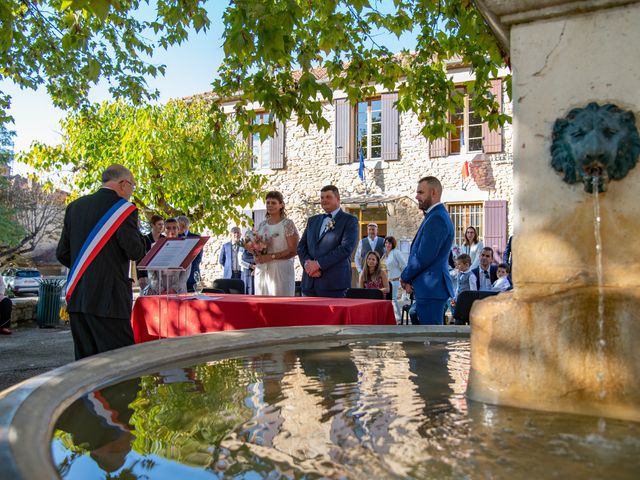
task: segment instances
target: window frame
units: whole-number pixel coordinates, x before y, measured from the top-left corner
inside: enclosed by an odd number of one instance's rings
[[[465,86],[459,86],[455,89],[463,95],[463,100],[462,111],[451,114],[451,122],[456,124],[455,116],[462,115],[462,129],[458,128],[461,134],[454,137],[450,132],[447,138],[448,155],[460,155],[481,153],[484,151],[483,140],[483,122],[471,124],[471,116],[475,113],[471,109],[471,98]],[[470,137],[470,131],[473,126],[479,128],[479,136]],[[469,144],[473,141],[479,141],[479,149],[469,150]],[[454,142],[459,142],[457,146],[457,152],[454,148]]]
[[[249,135],[249,149],[251,156],[251,171],[262,170],[266,170],[271,168],[271,145],[272,137],[267,138],[264,142],[260,142],[259,132]],[[256,111],[256,117],[254,120],[254,124],[265,124],[265,116],[267,116],[267,123],[271,122],[271,116],[269,111]],[[259,160],[257,163],[255,154],[256,138],[259,143]],[[264,156],[266,150],[266,167]]]
[[[383,161],[382,151],[383,131],[382,112],[383,107],[381,94],[357,102],[353,109],[353,126],[354,136],[353,140],[355,153],[353,162],[359,163],[360,154],[359,121],[360,105],[367,102],[367,128],[366,139],[372,138],[375,135],[379,137],[380,140],[378,145],[374,146],[368,141],[366,150],[363,150],[364,161]],[[379,133],[373,134],[372,132],[374,122],[372,121],[374,111],[379,114],[379,121],[375,123],[380,124],[380,129]],[[372,157],[372,148],[378,148],[380,153],[378,157]],[[379,108],[373,111],[372,102],[379,101]]]
[[[461,245],[464,240],[464,237],[466,230],[469,226],[473,226],[477,231],[478,235],[478,239],[483,239],[485,227],[484,224],[485,220],[484,201],[467,201],[459,202],[458,201],[445,203],[446,208],[454,226],[454,245]],[[469,209],[469,212],[464,212],[462,222],[458,225],[452,211],[453,207],[461,207],[464,209]],[[481,216],[478,223],[473,223],[474,212],[470,212],[471,207],[478,207],[478,212],[474,214]]]

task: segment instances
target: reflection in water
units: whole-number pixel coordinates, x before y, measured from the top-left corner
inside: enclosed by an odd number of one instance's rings
[[[73,479],[104,478],[270,478],[516,478],[634,478],[640,467],[640,425],[612,421],[605,432],[599,432],[595,418],[521,410],[470,403],[464,399],[469,365],[469,342],[460,341],[447,343],[399,342],[370,343],[358,342],[334,348],[279,351],[238,359],[217,361],[186,368],[163,371],[98,391],[75,402],[59,419],[52,443],[53,457],[62,478]]]

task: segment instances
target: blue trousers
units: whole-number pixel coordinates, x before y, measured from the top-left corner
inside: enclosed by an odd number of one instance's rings
[[[419,324],[424,325],[443,325],[443,320],[446,303],[446,299],[441,300],[435,299],[416,299],[415,301]]]

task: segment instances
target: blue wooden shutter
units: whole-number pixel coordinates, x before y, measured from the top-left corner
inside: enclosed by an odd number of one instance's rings
[[[501,200],[492,200],[484,202],[484,232],[483,239],[485,247],[490,247],[494,249],[494,259],[501,259],[507,242],[507,201]]]
[[[352,146],[351,123],[352,107],[347,99],[339,99],[334,102],[336,114],[335,119],[335,156],[337,164],[346,164],[352,162],[352,153],[351,155]]]
[[[395,104],[398,99],[397,92],[381,94],[382,112],[381,120],[382,138],[382,160],[386,161],[399,160],[399,114]]]
[[[483,145],[483,153],[501,153],[503,150],[503,135],[502,128],[498,128],[497,130],[490,130],[488,123],[482,123]],[[491,80],[491,92],[495,99],[499,103],[500,112],[502,112],[502,79],[497,79],[495,80]]]
[[[284,123],[276,119],[275,122],[275,134],[270,140],[270,168],[275,169],[284,169],[285,137],[285,129]]]

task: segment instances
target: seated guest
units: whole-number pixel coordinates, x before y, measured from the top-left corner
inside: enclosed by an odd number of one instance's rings
[[[482,291],[491,291],[494,282],[498,279],[497,274],[497,269],[496,265],[492,265],[494,254],[492,247],[484,247],[480,254],[479,266],[471,271],[476,277],[477,290]]]
[[[509,265],[505,263],[500,263],[497,267],[497,275],[498,279],[493,283],[492,290],[495,291],[506,291],[511,289],[512,287],[508,277],[509,275]]]
[[[474,274],[470,269],[472,260],[469,254],[461,254],[455,259],[456,269],[450,273],[452,278],[456,283],[454,300],[451,304],[455,305],[455,302],[460,294],[465,291],[473,291],[477,290],[477,280]]]
[[[150,220],[151,231],[143,237],[145,242],[145,255],[150,251],[153,245],[159,238],[164,237],[163,233],[164,229],[164,218],[158,215],[153,215]],[[140,289],[143,290],[148,284],[148,272],[145,270],[137,270],[137,276]]]
[[[187,281],[191,270],[190,266],[183,271],[149,271],[149,286],[144,290],[144,295],[175,294],[187,293]],[[167,238],[177,238],[179,234],[179,228],[178,221],[174,218],[165,219],[165,230]]]
[[[3,280],[0,275],[0,334],[5,335],[9,335],[12,333],[10,329],[10,325],[12,308],[12,300],[5,296],[5,291],[6,287]]]
[[[379,254],[375,251],[370,251],[366,256],[362,268],[362,273],[360,274],[359,283],[360,288],[375,289],[379,289],[386,295],[390,290],[388,278],[386,272],[382,270],[380,258]]]

